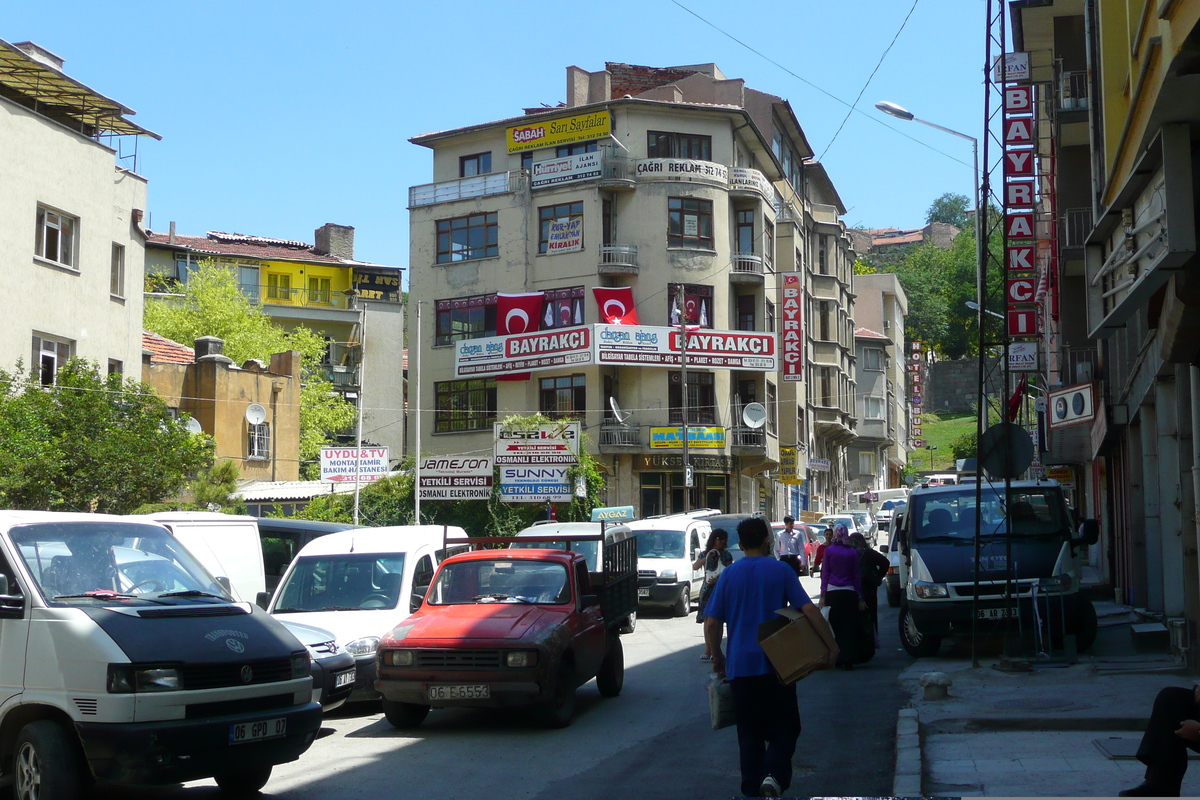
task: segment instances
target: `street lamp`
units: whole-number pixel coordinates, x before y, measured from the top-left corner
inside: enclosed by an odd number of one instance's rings
[[[965,301],[965,305],[970,309],[978,313],[981,311],[1002,320],[1005,318],[1002,314],[992,311],[989,309],[983,309],[976,301]]]
[[[939,447],[936,445],[929,445],[925,448],[929,451],[929,461],[930,471],[934,471],[933,452]]]

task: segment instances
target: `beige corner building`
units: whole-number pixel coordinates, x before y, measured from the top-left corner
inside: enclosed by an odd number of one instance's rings
[[[607,504],[632,505],[643,516],[700,507],[779,515],[802,508],[827,511],[846,495],[846,446],[855,436],[852,252],[841,215],[846,211],[786,100],[747,87],[710,64],[657,68],[610,63],[599,73],[567,68],[567,101],[558,107],[530,109],[520,116],[412,138],[433,153],[432,182],[410,188],[410,345],[419,346],[421,365],[410,370],[410,394],[420,409],[420,449],[425,455],[490,451],[497,418],[536,412],[583,422],[586,444],[607,473]],[[503,294],[533,294],[514,332]],[[797,483],[781,482],[780,447],[797,450]],[[692,488],[686,488],[681,430],[686,405]],[[681,320],[689,325],[685,391],[678,341]],[[618,306],[601,307],[594,290],[618,290]],[[750,404],[762,404],[766,419],[757,423]],[[637,311],[633,319],[612,310],[624,304]]]

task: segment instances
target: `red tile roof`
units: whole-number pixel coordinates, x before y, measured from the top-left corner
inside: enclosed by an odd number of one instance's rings
[[[149,351],[152,363],[192,364],[195,359],[195,354],[193,349],[150,331],[143,329],[142,338],[142,345],[143,351]]]
[[[890,341],[890,338],[886,336],[871,330],[865,327],[856,327],[855,332],[855,338],[874,339]]]
[[[317,253],[312,245],[302,242],[212,231],[205,237],[176,235],[172,246],[169,234],[150,232],[147,237],[147,245],[165,245],[202,254],[252,257],[258,259],[303,261],[336,264],[362,263],[344,260],[330,255]]]

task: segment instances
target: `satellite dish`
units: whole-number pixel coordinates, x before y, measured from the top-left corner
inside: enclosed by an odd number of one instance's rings
[[[609,404],[615,418],[619,424],[624,424],[632,412],[623,412],[614,396],[609,396]]]
[[[189,417],[185,424],[186,429],[191,433],[202,433],[202,429],[201,425],[197,419],[193,417]]]
[[[266,418],[266,410],[260,404],[254,403],[248,406],[245,413],[246,420],[251,424],[257,425],[263,423]]]
[[[753,402],[747,404],[743,410],[742,418],[744,423],[749,427],[755,429],[762,427],[765,423],[767,416],[767,411],[761,403]]]

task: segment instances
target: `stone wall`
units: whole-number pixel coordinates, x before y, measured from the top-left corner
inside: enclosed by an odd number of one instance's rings
[[[978,400],[978,360],[972,357],[955,360],[936,361],[927,371],[923,410],[928,413],[942,414],[951,413],[970,413]],[[987,369],[994,387],[992,391],[999,387],[1002,377],[993,359]]]

